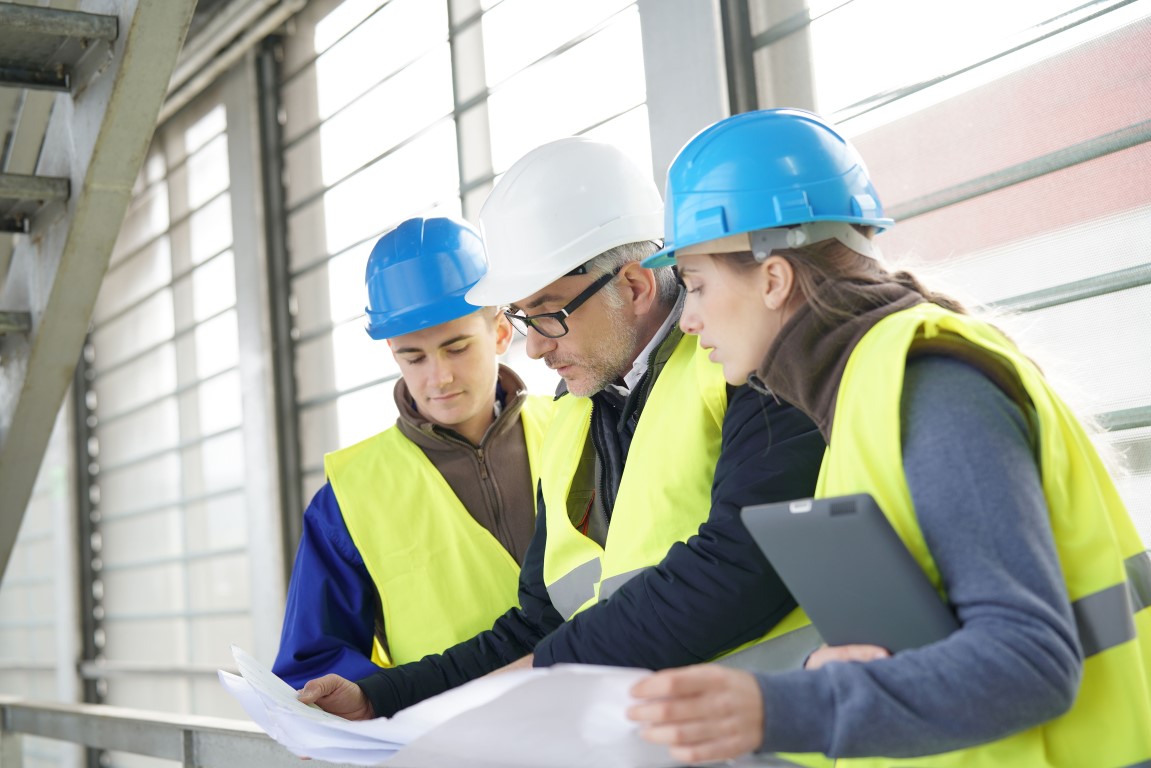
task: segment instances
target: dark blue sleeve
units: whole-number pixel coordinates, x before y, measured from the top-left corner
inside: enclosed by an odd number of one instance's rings
[[[536,527],[526,552],[519,579],[519,607],[511,609],[497,620],[492,628],[437,655],[429,655],[419,661],[388,669],[380,669],[356,681],[367,697],[377,717],[390,716],[401,709],[470,681],[531,654],[539,640],[562,623],[562,618],[551,604],[543,579],[543,560],[546,541],[546,518],[542,497],[537,497]]]
[[[825,445],[814,423],[795,408],[744,386],[733,389],[724,421],[721,454],[716,467],[709,516],[695,537],[671,547],[662,562],[631,579],[608,599],[576,616],[537,645],[534,663],[540,667],[564,661],[661,669],[706,661],[766,633],[795,607],[795,601],[745,529],[738,514],[744,505],[812,496]]]
[[[316,494],[304,514],[302,534],[291,575],[279,650],[272,671],[297,689],[310,680],[331,672],[355,680],[378,668],[371,660],[376,608],[375,587],[346,527],[334,492],[327,483]]]
[[[994,740],[1052,719],[1068,710],[1077,694],[1082,658],[1054,542],[1028,423],[1021,409],[978,370],[954,359],[927,356],[908,363],[903,395],[902,428],[904,470],[920,526],[962,627],[945,640],[871,663],[832,663],[818,670],[759,676],[765,704],[765,749],[772,751],[820,751],[835,757],[874,756],[909,757],[948,751]]]

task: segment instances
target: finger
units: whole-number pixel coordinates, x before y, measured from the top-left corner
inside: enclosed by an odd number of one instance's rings
[[[695,720],[650,726],[642,729],[641,733],[644,739],[652,743],[674,746],[692,746],[719,739],[729,738],[738,734],[737,724],[730,720],[696,719]]]
[[[669,755],[678,762],[685,764],[692,765],[717,761],[732,760],[747,754],[754,750],[757,745],[746,746],[744,742],[733,739],[719,739],[688,746],[674,746],[669,748]]]
[[[881,646],[857,644],[851,645],[824,647],[813,653],[804,667],[810,670],[817,669],[826,664],[834,662],[868,662],[890,657],[890,653]]]
[[[627,712],[627,717],[634,721],[647,724],[658,724],[681,723],[699,719],[715,713],[708,705],[708,700],[701,697],[689,697],[646,701],[631,706]]]
[[[299,691],[297,696],[298,700],[306,704],[310,704],[314,703],[319,699],[335,691],[343,680],[340,676],[334,674],[330,674],[322,677],[308,681],[303,688]]]
[[[695,695],[712,689],[721,682],[730,670],[712,665],[700,665],[661,671],[642,679],[632,687],[630,693],[634,698],[643,699]]]

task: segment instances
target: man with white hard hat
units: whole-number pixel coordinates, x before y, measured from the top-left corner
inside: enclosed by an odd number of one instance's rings
[[[352,719],[383,716],[504,666],[574,662],[659,669],[695,663],[734,653],[731,663],[795,665],[818,643],[813,634],[795,638],[776,625],[796,604],[739,521],[742,505],[811,496],[825,445],[814,424],[791,405],[724,382],[721,366],[708,360],[708,351],[677,327],[683,295],[672,268],[645,270],[640,262],[658,250],[663,230],[662,202],[653,182],[613,146],[585,138],[568,138],[540,146],[514,164],[495,187],[479,216],[490,268],[466,296],[472,304],[509,304],[508,319],[527,336],[527,351],[562,376],[552,421],[541,449],[536,527],[520,576],[519,603],[488,630],[437,655],[371,675],[355,684],[332,675],[308,683],[300,699]]]

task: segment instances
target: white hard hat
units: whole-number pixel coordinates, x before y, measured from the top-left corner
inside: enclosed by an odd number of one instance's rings
[[[613,145],[579,136],[555,141],[536,148],[514,163],[494,188],[480,211],[479,221],[489,264],[488,272],[466,293],[466,301],[481,306],[513,303],[530,295],[607,250],[628,243],[663,239],[663,204],[653,180]]]

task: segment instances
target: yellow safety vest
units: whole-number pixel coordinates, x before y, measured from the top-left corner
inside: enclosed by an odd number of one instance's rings
[[[390,656],[376,638],[372,660],[382,666],[400,665],[440,652],[491,627],[496,618],[517,604],[519,566],[494,536],[473,518],[423,451],[394,426],[367,440],[325,456],[325,468],[353,542],[361,555],[380,597]],[[528,396],[520,411],[533,485],[538,477],[538,458],[552,408],[551,397]]]
[[[673,544],[693,536],[710,512],[710,492],[721,443],[721,428],[727,404],[726,386],[720,366],[710,362],[694,336],[683,337],[662,369],[650,393],[633,437],[614,508],[605,548],[581,532],[568,517],[567,500],[590,429],[592,404],[589,398],[568,395],[555,402],[556,412],[543,446],[541,476],[547,527],[543,577],[554,607],[567,620],[612,592],[643,568],[660,562]]]
[[[900,421],[903,375],[908,354],[917,339],[965,343],[988,361],[989,370],[997,368],[1016,380],[1037,416],[1041,473],[1054,539],[1086,658],[1077,699],[1068,713],[1032,729],[977,747],[927,757],[839,759],[835,765],[892,768],[899,766],[980,768],[986,766],[1077,768],[1116,768],[1151,764],[1151,562],[1107,471],[1081,425],[1035,367],[1007,338],[987,323],[926,303],[885,317],[863,337],[850,356],[839,390],[831,438],[817,487],[817,497],[869,492],[877,501],[927,575],[942,593],[940,575],[919,527],[902,467]]]

